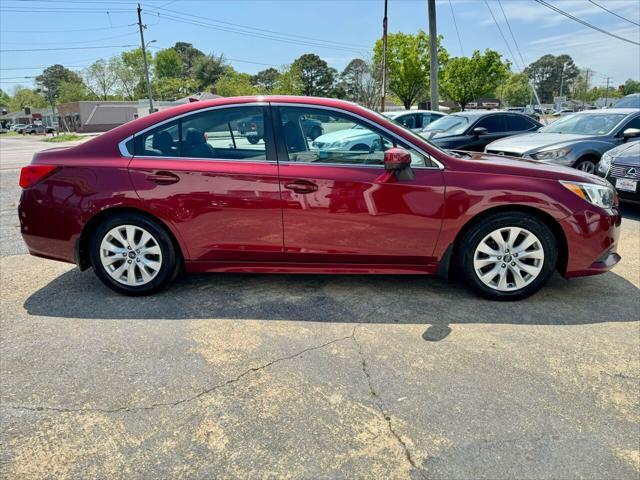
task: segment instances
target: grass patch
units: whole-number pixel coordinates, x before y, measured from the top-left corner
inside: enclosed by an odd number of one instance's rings
[[[82,139],[83,137],[81,135],[73,134],[63,134],[58,136],[48,137],[43,140],[43,141],[47,142],[51,142],[55,143],[62,142],[77,141]]]
[[[0,134],[0,138],[9,137],[13,137],[18,136],[20,135],[16,132],[14,131],[11,131],[7,132]]]

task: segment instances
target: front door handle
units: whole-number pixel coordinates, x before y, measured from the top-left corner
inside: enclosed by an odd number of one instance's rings
[[[160,171],[155,173],[148,176],[148,180],[161,185],[168,185],[176,183],[180,181],[180,177],[177,175],[170,172],[164,171]]]
[[[306,194],[314,192],[318,190],[318,186],[314,183],[310,181],[306,180],[296,180],[296,181],[284,184],[285,188],[301,194]]]

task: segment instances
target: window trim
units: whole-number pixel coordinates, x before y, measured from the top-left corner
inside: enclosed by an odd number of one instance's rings
[[[356,118],[375,128],[383,131],[400,142],[409,146],[430,159],[436,166],[411,166],[412,169],[445,170],[444,165],[430,154],[428,152],[383,126],[360,115],[346,110],[328,106],[302,103],[284,102],[271,102],[271,107],[297,107],[326,110],[332,111]],[[292,162],[288,160],[288,151],[282,149],[283,141],[281,140],[277,142],[278,163],[290,165],[328,166],[354,168],[372,168],[383,169],[385,165],[348,164],[312,162],[314,163],[296,162]],[[274,123],[279,122],[280,119],[279,108],[272,114]],[[280,156],[284,154],[285,160],[280,160]]]
[[[270,117],[270,113],[269,102],[248,102],[244,103],[218,105],[190,111],[164,120],[138,131],[128,136],[119,142],[118,146],[121,156],[128,158],[145,158],[156,159],[160,158],[171,159],[182,159],[197,160],[216,161],[235,162],[240,160],[232,159],[217,159],[196,157],[170,156],[153,156],[135,155],[126,149],[126,143],[130,140],[151,130],[166,124],[185,117],[202,113],[207,111],[228,108],[253,107],[267,107],[263,109],[265,125]],[[242,160],[242,162],[265,163],[277,163],[277,160],[267,160]],[[269,149],[266,149],[266,156],[269,157]],[[269,136],[273,137],[272,130]],[[179,124],[181,130],[182,121]]]

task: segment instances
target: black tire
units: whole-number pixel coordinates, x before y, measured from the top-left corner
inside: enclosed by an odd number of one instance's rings
[[[250,136],[246,137],[250,144],[254,145],[258,143],[261,139],[261,137],[255,136]]]
[[[312,141],[314,140],[321,135],[322,135],[322,131],[320,127],[316,126],[312,128],[309,133],[309,137]]]
[[[574,163],[573,168],[590,173],[595,175],[598,161],[598,159],[591,157],[586,157],[581,159],[580,159]]]
[[[126,295],[135,296],[148,295],[156,292],[167,286],[175,278],[181,264],[179,252],[177,252],[169,235],[163,227],[156,222],[143,215],[132,213],[123,213],[111,216],[100,224],[93,232],[90,239],[90,258],[93,269],[99,279],[107,286],[117,292]],[[162,261],[160,269],[154,278],[146,284],[138,286],[131,286],[119,282],[109,275],[102,264],[100,256],[100,246],[103,239],[108,232],[119,225],[133,225],[144,229],[152,235],[160,248]]]
[[[547,225],[535,217],[525,213],[516,212],[492,213],[466,230],[457,245],[455,263],[456,271],[469,286],[483,297],[493,300],[520,300],[533,294],[546,284],[555,271],[558,257],[557,242],[552,232]],[[534,234],[539,240],[544,254],[544,258],[541,269],[536,278],[521,289],[508,291],[500,291],[485,284],[478,276],[474,267],[474,255],[479,244],[486,236],[498,229],[509,227],[518,227],[523,228]]]

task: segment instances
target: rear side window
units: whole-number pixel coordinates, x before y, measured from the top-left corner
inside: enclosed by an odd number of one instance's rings
[[[535,124],[527,119],[521,116],[517,115],[508,115],[504,117],[506,124],[506,131],[523,131],[528,130],[534,128]]]
[[[501,132],[505,131],[503,127],[500,115],[490,115],[479,120],[476,124],[474,128],[482,127],[487,129],[488,133],[494,133]]]
[[[265,119],[263,107],[249,106],[247,107],[231,107],[202,111],[159,126],[134,137],[134,151],[136,156],[157,157],[183,157],[197,159],[245,160],[267,160],[267,136],[265,132]]]
[[[176,157],[180,156],[180,121],[174,121],[162,125],[134,137],[134,156],[163,157]]]

